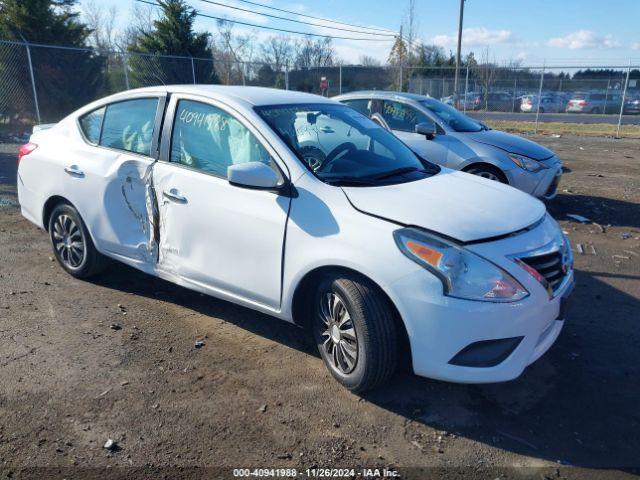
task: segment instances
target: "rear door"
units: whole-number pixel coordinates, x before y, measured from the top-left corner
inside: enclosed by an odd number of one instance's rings
[[[286,169],[274,150],[255,127],[236,111],[220,102],[191,95],[173,95],[165,118],[160,161],[153,166],[154,185],[159,207],[159,269],[185,284],[253,302],[275,310],[280,304],[282,265],[285,230],[291,198],[276,192],[233,186],[227,180],[227,167],[234,164],[259,160],[274,169],[284,182]]]
[[[436,134],[433,139],[429,140],[424,135],[415,133],[415,126],[419,123],[427,123],[433,125],[437,131],[438,127],[432,119],[422,112],[410,105],[396,101],[384,100],[382,107],[382,116],[392,132],[415,152],[427,160],[442,165],[446,164],[448,149],[448,139],[446,134]]]
[[[74,182],[73,190],[82,191],[83,202],[77,206],[99,249],[125,261],[145,267],[152,267],[155,261],[151,215],[149,211],[150,205],[148,201],[151,167],[157,157],[160,120],[163,112],[166,95],[149,93],[110,103],[79,118],[79,127],[87,144],[87,155],[75,155],[73,161],[64,167],[69,180]]]

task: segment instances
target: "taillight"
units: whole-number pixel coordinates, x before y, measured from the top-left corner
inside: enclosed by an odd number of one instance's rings
[[[18,163],[20,163],[21,159],[35,150],[38,146],[39,145],[30,142],[28,143],[23,145],[19,147],[18,154]]]
[[[579,104],[579,106],[586,106],[589,104],[585,101],[580,101]]]

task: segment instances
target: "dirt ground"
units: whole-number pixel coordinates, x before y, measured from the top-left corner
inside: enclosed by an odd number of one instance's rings
[[[198,294],[116,264],[100,278],[90,282],[75,280],[53,261],[47,236],[20,216],[15,197],[15,145],[0,145],[0,478],[133,478],[231,478],[231,468],[260,467],[312,468],[316,467],[393,468],[405,478],[633,478],[640,473],[640,141],[571,137],[531,137],[555,150],[566,163],[559,196],[548,207],[584,254],[576,253],[577,284],[565,327],[555,346],[516,381],[492,385],[458,385],[423,379],[407,373],[399,374],[384,388],[362,396],[351,394],[334,382],[298,328],[243,308]],[[566,217],[568,213],[584,215],[600,225],[581,224]],[[103,447],[108,438],[116,441],[120,450],[112,452]],[[194,340],[204,338],[205,346],[196,350]]]

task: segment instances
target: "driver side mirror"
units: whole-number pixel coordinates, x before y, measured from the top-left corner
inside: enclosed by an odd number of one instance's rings
[[[435,125],[431,123],[422,122],[415,125],[415,133],[422,134],[420,135],[425,135],[428,140],[432,140],[436,134],[436,130]]]
[[[273,169],[261,162],[252,161],[244,163],[236,164],[228,166],[227,171],[228,182],[235,186],[247,188],[262,189],[269,190],[278,188],[279,177]]]

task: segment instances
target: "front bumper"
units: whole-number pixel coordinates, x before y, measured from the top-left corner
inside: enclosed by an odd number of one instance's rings
[[[562,173],[562,164],[556,156],[550,159],[542,162],[548,167],[537,172],[533,173],[517,167],[506,171],[508,183],[512,186],[541,199],[550,200],[554,198],[557,194],[557,188],[561,179]]]
[[[412,275],[403,278],[394,284],[394,290],[404,297],[398,307],[408,332],[414,372],[418,375],[436,379],[461,383],[489,383],[507,381],[518,377],[526,367],[542,356],[553,344],[562,330],[564,322],[561,306],[573,288],[574,278],[571,269],[552,298],[537,281],[514,262],[501,254],[505,252],[517,252],[525,245],[530,245],[547,240],[558,233],[557,224],[548,218],[541,226],[515,237],[484,244],[473,245],[468,248],[495,261],[497,252],[501,252],[499,259],[495,262],[508,271],[529,291],[530,295],[521,301],[513,303],[495,303],[464,300],[440,295],[430,295],[425,290],[425,284]],[[452,359],[466,348],[477,342],[521,337],[519,343],[506,357],[493,366],[479,367],[452,364]]]

